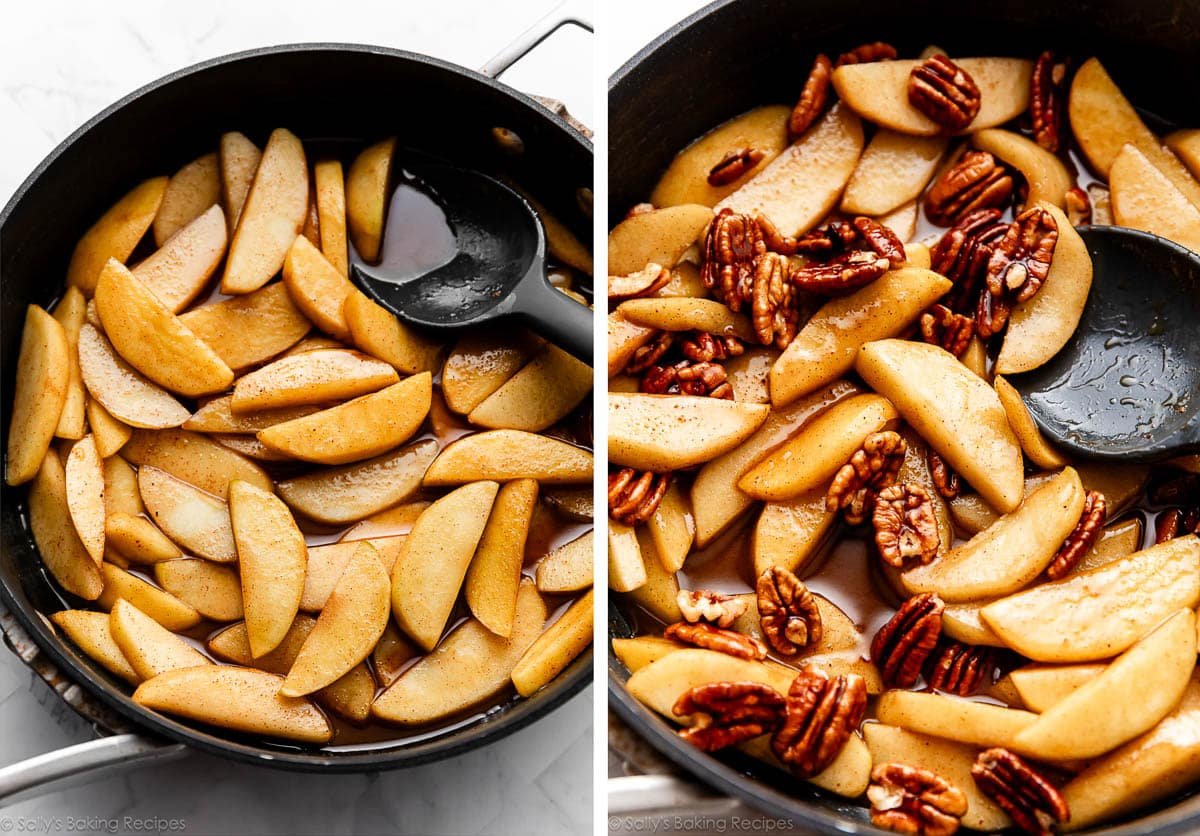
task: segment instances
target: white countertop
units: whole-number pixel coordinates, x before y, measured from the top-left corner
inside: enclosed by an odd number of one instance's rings
[[[199,755],[128,772],[0,809],[0,832],[19,832],[58,817],[63,833],[71,817],[183,819],[183,834],[470,834],[474,833],[575,834],[592,832],[592,691],[591,687],[549,717],[483,750],[423,767],[372,775],[324,776],[273,771]],[[0,202],[5,202],[19,183],[60,140],[109,103],[167,72],[217,55],[269,44],[309,41],[373,42],[434,55],[471,67],[479,66],[554,5],[554,0],[446,0],[431,4],[343,0],[333,5],[306,0],[209,0],[205,3],[40,0],[6,6],[0,34],[0,125],[4,126],[4,154],[0,155]],[[93,737],[92,731],[5,648],[0,647],[0,766]],[[503,78],[518,90],[562,99],[575,116],[592,124],[591,37],[577,28],[563,29]],[[77,820],[74,832],[110,832],[103,821],[81,829]]]

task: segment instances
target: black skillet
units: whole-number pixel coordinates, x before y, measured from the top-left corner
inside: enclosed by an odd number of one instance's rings
[[[675,153],[709,129],[755,105],[794,102],[817,52],[836,54],[866,41],[885,40],[897,46],[903,55],[914,56],[931,43],[959,56],[1000,54],[1033,57],[1044,47],[1084,57],[1097,54],[1121,87],[1149,118],[1191,127],[1198,119],[1194,96],[1184,93],[1200,85],[1200,3],[1173,0],[1080,0],[1074,3],[1016,0],[970,3],[954,0],[899,3],[882,0],[719,0],[669,29],[612,75],[609,90],[609,227],[615,226],[632,206],[644,200]],[[790,822],[804,832],[883,833],[869,825],[865,808],[735,756],[717,759],[682,742],[667,723],[634,700],[622,686],[629,674],[609,648],[610,705],[622,720],[680,768],[717,790]],[[1091,831],[1110,834],[1159,833],[1182,834],[1200,831],[1200,795],[1160,806],[1130,823]],[[610,596],[610,637],[630,635],[632,628],[618,596]]]
[[[74,133],[49,155],[19,188],[0,215],[0,289],[3,431],[7,435],[22,320],[27,303],[50,304],[62,291],[66,265],[75,241],[107,207],[143,177],[168,173],[215,147],[220,131],[236,129],[263,143],[271,129],[284,125],[307,141],[354,141],[357,147],[389,135],[398,136],[398,146],[467,167],[506,171],[563,219],[583,241],[591,241],[590,198],[593,176],[592,143],[580,131],[541,104],[485,75],[421,55],[381,47],[335,44],[303,44],[260,49],[219,58],[174,73],[116,102]],[[366,771],[414,765],[473,749],[523,727],[565,702],[590,682],[591,650],[547,687],[529,699],[513,701],[473,721],[424,738],[357,751],[306,750],[233,735],[215,734],[134,705],[126,687],[54,632],[42,616],[73,605],[45,573],[29,533],[24,508],[26,488],[3,487],[0,521],[0,599],[50,662],[138,732],[152,739],[177,741],[197,749],[243,761],[309,771]],[[154,750],[143,741],[128,739],[78,755],[77,766]],[[0,793],[74,769],[72,758],[26,775],[1,770]],[[556,27],[548,24],[512,46],[513,55],[484,69],[495,75]],[[494,126],[513,130],[525,144],[519,158],[503,154],[492,139]],[[557,23],[578,21],[561,15]]]

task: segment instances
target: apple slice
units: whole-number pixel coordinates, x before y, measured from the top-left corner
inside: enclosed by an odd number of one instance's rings
[[[611,645],[614,653],[631,674],[671,653],[689,648],[688,646],[659,636],[639,636],[631,638],[611,638]]]
[[[159,562],[154,565],[154,575],[157,582],[165,590],[191,606],[205,618],[219,622],[229,622],[242,619],[244,615],[241,589],[238,571],[231,567],[217,565],[206,560],[189,558]]]
[[[869,385],[895,405],[901,416],[958,472],[996,508],[1007,513],[1019,506],[1023,493],[1023,461],[1020,448],[995,391],[949,353],[937,346],[888,338],[862,346],[855,367]]]
[[[108,614],[84,610],[62,610],[51,615],[50,619],[90,658],[112,673],[132,684],[136,685],[141,679],[114,640],[109,625],[110,619]]]
[[[346,203],[342,162],[335,160],[324,160],[315,164],[313,170],[320,234],[321,250],[330,263],[344,276],[348,276],[348,256],[346,222]]]
[[[706,205],[684,204],[638,214],[621,221],[608,235],[608,270],[610,275],[625,276],[642,270],[650,262],[673,268],[687,250],[702,236],[713,215],[713,210]]]
[[[155,432],[137,429],[122,450],[123,457],[133,464],[158,467],[176,477],[220,498],[227,498],[230,483],[235,480],[243,480],[265,491],[271,491],[274,485],[263,469],[253,462],[202,435],[176,429],[168,429]]]
[[[211,205],[162,242],[156,252],[132,268],[131,273],[144,283],[172,313],[177,314],[189,306],[203,290],[224,256],[227,242],[227,226],[221,206]]]
[[[258,365],[295,345],[311,329],[311,324],[293,303],[285,286],[278,281],[248,294],[205,304],[179,315],[180,322],[209,345],[226,364],[237,371]]]
[[[551,681],[592,643],[594,618],[594,591],[590,589],[574,602],[525,652],[512,670],[511,679],[519,694],[524,697],[532,695]]]
[[[249,412],[326,403],[372,393],[399,381],[399,377],[391,366],[361,353],[343,349],[323,349],[285,357],[238,378],[230,407],[236,413]]]
[[[173,633],[126,601],[119,600],[114,604],[110,617],[110,630],[115,642],[141,679],[149,679],[165,671],[210,664],[210,660]]]
[[[611,394],[609,398],[609,458],[616,464],[660,472],[682,469],[706,462],[736,447],[757,430],[766,419],[769,409],[764,404],[747,404],[712,398],[681,395]]]
[[[89,323],[81,327],[78,347],[81,375],[90,395],[113,417],[130,426],[152,429],[160,429],[178,426],[188,419],[188,410],[171,394],[150,381],[123,359],[104,335]]]
[[[182,557],[182,553],[174,543],[151,522],[143,516],[137,516],[124,512],[112,512],[105,521],[106,549],[105,558],[111,562],[117,563],[114,553],[128,561],[150,565]]]
[[[235,230],[248,192],[261,158],[261,150],[241,132],[230,132],[221,135],[218,152],[221,180],[221,197],[230,234]]]
[[[443,348],[441,343],[422,334],[400,322],[398,318],[360,292],[354,291],[345,296],[342,311],[352,343],[365,353],[389,363],[401,373],[416,374],[425,371],[433,371],[437,368]]]
[[[1068,464],[1067,459],[1063,456],[1045,439],[1017,390],[1001,375],[997,375],[992,383],[1008,418],[1009,423],[1025,454],[1034,465],[1046,469],[1058,469]]]
[[[117,261],[110,259],[100,273],[95,290],[96,308],[106,334],[119,354],[135,368],[151,380],[169,390],[190,397],[222,391],[233,381],[233,373],[214,351],[183,324],[152,292]]]
[[[431,650],[436,646],[459,593],[469,565],[478,545],[499,486],[494,481],[478,481],[460,487],[436,501],[419,517],[401,549],[392,572],[392,612],[399,626],[424,649]]]
[[[1142,532],[1142,522],[1139,516],[1106,526],[1103,534],[1092,550],[1077,563],[1073,571],[1078,572],[1086,571],[1106,565],[1131,554],[1138,550],[1143,539]]]
[[[337,468],[327,468],[308,474],[280,481],[277,485],[280,495],[294,510],[315,521],[336,525],[356,522],[410,498],[421,487],[421,479],[437,454],[438,444],[430,438],[397,449],[370,460]]]
[[[608,377],[613,378],[624,370],[637,350],[651,340],[655,333],[654,329],[632,323],[617,311],[612,311],[607,319]]]
[[[80,539],[72,522],[68,501],[65,471],[60,459],[55,453],[43,457],[29,493],[29,526],[43,562],[59,585],[69,592],[87,600],[95,600],[100,594],[104,585],[99,569]]]
[[[539,351],[542,341],[523,329],[507,333],[482,335],[474,334],[462,337],[452,348],[442,370],[442,393],[449,408],[458,414],[468,414],[521,369]]]
[[[152,229],[156,245],[160,247],[170,238],[220,201],[221,185],[217,153],[209,153],[185,165],[171,177],[164,191],[161,202],[152,224]],[[224,219],[222,214],[221,222],[224,229]]]
[[[610,589],[620,592],[631,592],[641,587],[647,583],[648,576],[635,529],[610,519],[608,523],[608,581]]]
[[[114,417],[95,398],[87,397],[85,411],[87,423],[92,431],[98,451],[102,459],[108,459],[117,454],[132,435],[131,427]]]
[[[689,501],[684,495],[677,481],[672,481],[651,518],[647,522],[647,526],[653,539],[660,558],[668,571],[678,571],[683,565],[694,541],[695,526]]]
[[[1195,178],[1200,178],[1200,129],[1183,129],[1172,132],[1163,138],[1163,144],[1177,155]]]
[[[543,484],[568,484],[591,483],[593,459],[591,452],[555,438],[517,430],[493,430],[473,434],[457,440],[444,449],[425,473],[424,484],[433,488],[483,480],[508,481],[524,478],[536,479]]]
[[[1053,559],[1062,544],[1078,523],[1083,509],[1085,494],[1077,472],[1069,466],[1048,483],[1028,496],[1018,509],[1005,516],[964,544],[953,549],[929,564],[918,564],[900,574],[900,583],[909,595],[933,591],[948,602],[961,602],[1009,594],[1024,587],[1036,579]]]
[[[686,297],[659,297],[629,300],[621,303],[617,309],[620,315],[633,324],[656,330],[677,331],[699,330],[716,335],[735,336],[747,342],[757,342],[750,321],[743,315],[734,313],[729,307],[716,300]]]
[[[733,391],[733,399],[740,402],[769,403],[770,397],[768,379],[771,368],[782,353],[772,347],[750,347],[740,356],[731,359],[725,363],[727,378]]]
[[[1169,239],[1200,254],[1200,208],[1190,202],[1185,194],[1135,146],[1126,144],[1111,165],[1109,178],[1113,216],[1118,225],[1146,231]]]
[[[378,261],[382,242],[384,218],[387,204],[391,165],[396,139],[390,137],[367,148],[356,157],[347,173],[345,186],[346,220],[351,240],[357,253],[365,260],[372,263]]]
[[[298,235],[292,243],[283,262],[283,281],[296,305],[307,318],[328,334],[340,340],[349,340],[350,332],[343,311],[343,306],[346,299],[357,292],[353,284],[303,235]]]
[[[988,152],[1018,170],[1028,185],[1027,205],[1043,203],[1065,208],[1065,194],[1074,184],[1074,180],[1061,160],[1054,154],[1044,149],[1031,140],[1015,132],[993,128],[972,133],[971,144],[978,149]]]
[[[537,566],[535,579],[539,591],[549,593],[566,593],[578,591],[590,587],[593,581],[593,531],[589,530],[582,535],[554,549],[541,560]]]
[[[1009,676],[1024,705],[1032,711],[1043,713],[1084,685],[1097,677],[1108,667],[1105,663],[1084,663],[1064,665],[1050,665],[1034,663],[1009,672]]]
[[[1133,106],[1121,92],[1098,60],[1092,57],[1080,66],[1073,79],[1068,104],[1068,115],[1074,135],[1092,167],[1103,175],[1111,177],[1111,167],[1126,144],[1132,144],[1196,207],[1200,207],[1200,185],[1174,155],[1166,149],[1144,123]]]
[[[10,486],[30,481],[36,476],[56,431],[67,396],[71,363],[68,339],[63,325],[36,304],[27,307],[17,366],[17,380],[8,437],[5,477]]]
[[[533,515],[537,505],[539,485],[535,480],[521,479],[504,484],[499,490],[465,580],[465,598],[475,618],[492,632],[506,638],[511,635],[521,577],[525,548]]]
[[[470,620],[453,631],[440,645],[437,653],[428,655],[399,677],[373,704],[371,713],[382,721],[406,725],[424,724],[452,715],[493,696],[509,684],[513,668],[541,633],[548,614],[546,605],[532,583],[526,579],[520,586],[512,632],[508,638],[496,636],[476,621]]]
[[[86,391],[84,387],[78,360],[78,338],[80,330],[85,321],[87,301],[79,289],[73,286],[68,288],[53,309],[53,318],[62,326],[67,341],[69,360],[69,375],[66,388],[66,395],[54,434],[58,437],[76,440],[82,438],[86,431],[85,416]]]
[[[119,200],[84,234],[75,247],[67,271],[67,285],[78,287],[87,297],[92,295],[101,270],[110,258],[123,263],[127,260],[151,225],[160,206],[169,180],[165,176],[145,180]]]
[[[830,300],[817,311],[775,363],[770,374],[770,391],[773,405],[778,408],[843,377],[852,370],[861,347],[869,342],[899,335],[919,319],[920,315],[950,289],[950,281],[926,269],[907,267],[888,272],[878,280],[848,295]]]
[[[871,755],[863,740],[856,734],[851,734],[836,757],[824,771],[804,780],[810,784],[850,799],[860,798],[870,784]],[[770,736],[764,735],[739,744],[739,748],[747,754],[781,771],[788,772],[787,767],[776,758],[770,744]]]
[[[323,609],[315,626],[304,642],[280,691],[281,695],[297,697],[312,693],[336,681],[367,657],[381,636],[388,621],[390,581],[374,548],[369,542],[359,542]]]
[[[1106,659],[1126,650],[1152,627],[1181,607],[1194,607],[1200,600],[1200,538],[1189,535],[1140,551],[1096,569],[1074,573],[1058,581],[1048,583],[989,604],[982,611],[983,620],[1007,644],[1030,659],[1049,662],[1074,662]]]
[[[761,214],[769,218],[783,235],[800,235],[813,227],[833,209],[855,169],[863,149],[864,139],[861,119],[843,103],[837,103],[801,137],[752,178],[714,207],[716,213],[727,208],[739,213],[754,216]]]
[[[101,566],[104,588],[102,593],[96,600],[97,607],[110,612],[121,601],[127,602],[171,632],[181,632],[189,629],[200,623],[201,617],[196,610],[171,594],[130,573],[106,563]]]
[[[1092,758],[1107,752],[1149,730],[1176,706],[1187,687],[1196,663],[1197,638],[1194,612],[1186,608],[1178,611],[1110,664],[1102,673],[1044,712],[1036,722],[1015,735],[1014,744],[1042,759],[1056,761]],[[1104,717],[1104,723],[1095,722],[1098,717]]]
[[[642,527],[631,531],[632,537],[636,540],[637,554],[642,562],[644,581],[628,593],[629,599],[640,606],[665,623],[672,623],[683,620],[678,604],[679,583],[675,573],[667,571],[654,545],[653,537]],[[610,537],[610,565],[612,556],[612,541]],[[625,556],[632,560],[632,553]]]
[[[1006,647],[1005,643],[983,622],[981,615],[982,608],[991,602],[990,598],[981,600],[963,603],[947,604],[942,615],[942,631],[947,637],[967,644],[996,647]],[[898,592],[903,593],[902,587]]]
[[[137,483],[137,472],[118,454],[103,460],[103,465],[106,516],[122,511],[134,516],[142,514],[145,510],[141,500]]]
[[[876,715],[881,723],[900,727],[909,731],[980,747],[1007,747],[1021,752],[1028,751],[1013,746],[1014,738],[1022,731],[1036,723],[1040,716],[1031,712],[935,693],[922,693],[890,689],[878,701]]]
[[[531,361],[490,395],[468,414],[470,423],[489,428],[503,428],[540,432],[559,422],[575,409],[592,390],[593,375],[590,367],[556,346],[548,344]]]
[[[286,697],[278,693],[283,677],[250,668],[210,665],[168,671],[141,684],[132,697],[140,705],[205,723],[252,734],[318,744],[328,743],[332,736],[332,730],[327,720],[310,700]]]
[[[298,138],[288,130],[280,128],[273,131],[264,150],[242,208],[230,246],[225,271],[221,283],[221,292],[233,295],[245,294],[260,288],[279,272],[289,248],[302,229],[307,212],[309,194],[308,173],[303,146]]]
[[[409,533],[414,522],[430,503],[426,501],[415,501],[400,504],[373,514],[354,525],[341,536],[339,542],[394,536]]]
[[[1071,811],[1071,820],[1063,826],[1066,831],[1081,830],[1102,822],[1122,818],[1131,812],[1172,796],[1200,780],[1200,678],[1194,673],[1182,699],[1173,711],[1148,732],[1093,762],[1060,789]]]
[[[862,445],[868,436],[896,423],[898,419],[896,411],[885,398],[871,394],[863,394],[842,401],[818,415],[783,445],[768,455],[746,473],[738,482],[738,487],[751,497],[767,500],[786,500],[811,491],[827,489],[834,475]]]
[[[837,515],[827,511],[825,506],[826,492],[825,487],[817,487],[790,500],[779,502],[768,502],[763,508],[753,531],[752,549],[756,576],[775,565],[797,572],[801,570],[827,543],[837,521]]]
[[[229,487],[229,509],[238,555],[246,621],[250,646],[255,657],[261,656],[276,647],[284,637],[296,616],[303,590],[307,556],[305,541],[286,505],[271,493],[241,480],[234,480]]]
[[[98,565],[103,558],[105,539],[104,533],[106,509],[105,503],[103,466],[92,435],[87,435],[72,446],[65,465],[65,478],[68,508],[77,533],[86,550]]]
[[[371,659],[373,669],[380,685],[387,688],[409,667],[408,663],[422,654],[421,650],[400,632],[393,621],[389,621],[381,638],[372,652]]]
[[[670,653],[634,672],[625,684],[628,693],[652,710],[676,723],[687,724],[690,718],[677,715],[672,710],[679,697],[694,687],[714,682],[754,682],[766,685],[786,695],[795,672],[781,665],[769,666],[761,662],[741,658],[711,650],[689,648]]]
[[[840,208],[845,213],[874,216],[886,214],[917,198],[931,179],[948,144],[948,139],[942,136],[919,137],[881,128],[867,145],[845,189]]]
[[[191,485],[152,465],[144,465],[138,471],[138,483],[140,494],[146,509],[156,525],[170,538],[193,554],[221,563],[235,562],[238,557],[228,504],[220,498]]]
[[[904,266],[926,269],[930,267],[929,261],[923,252],[922,247],[927,251],[927,247],[912,241],[916,234],[916,228],[918,216],[917,200],[913,200],[886,214],[878,216],[874,219],[882,226],[892,231],[900,241],[905,242],[905,249],[907,257]],[[910,247],[913,252],[909,254]]]
[[[898,132],[919,136],[936,136],[944,129],[908,103],[907,89],[911,72],[921,62],[916,59],[845,65],[834,70],[831,83],[841,100],[865,119]],[[1005,123],[1016,118],[1028,108],[1032,62],[1013,58],[985,57],[955,59],[955,63],[972,76],[981,93],[979,112],[970,124],[957,133],[968,134]]]
[[[218,434],[245,434],[252,435],[271,426],[313,414],[319,410],[316,406],[304,406],[254,412],[233,413],[232,408],[232,395],[226,395],[206,401],[181,427],[187,431]]]
[[[360,542],[367,542],[372,546],[381,565],[389,576],[405,539],[405,535],[383,536],[354,541],[333,543],[309,547],[304,586],[299,609],[309,612],[321,612],[345,571]]]

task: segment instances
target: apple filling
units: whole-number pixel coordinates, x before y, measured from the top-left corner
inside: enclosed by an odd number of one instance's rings
[[[739,752],[824,790],[871,807],[871,822],[904,833],[949,834],[960,828],[1048,833],[1115,821],[1200,783],[1200,678],[1195,610],[1200,600],[1200,481],[1194,456],[1150,468],[1076,462],[1045,439],[1006,376],[1041,367],[1067,343],[1080,321],[1091,285],[1092,261],[1074,225],[1092,220],[1149,230],[1200,252],[1200,188],[1196,130],[1155,137],[1094,57],[1074,71],[1047,51],[1034,62],[1011,58],[951,58],[936,50],[906,61],[885,44],[867,44],[832,61],[819,55],[794,107],[762,105],[716,128],[677,154],[650,195],[610,233],[609,402],[609,581],[626,633],[611,641],[633,697],[680,726],[681,737],[708,753]]]

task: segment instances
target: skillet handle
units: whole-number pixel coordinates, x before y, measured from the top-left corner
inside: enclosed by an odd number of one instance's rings
[[[101,777],[97,772],[109,769],[169,760],[182,756],[187,749],[183,744],[162,742],[135,734],[120,734],[100,738],[32,757],[0,769],[0,806],[12,803],[19,799],[32,797],[86,783]]]
[[[480,69],[480,73],[490,78],[497,78],[544,40],[564,25],[574,24],[592,33],[593,28],[584,0],[564,0],[484,64]]]
[[[516,296],[516,305],[512,313],[535,331],[589,366],[593,366],[593,312],[587,307],[577,302],[553,287],[544,279],[534,277],[525,281]]]

